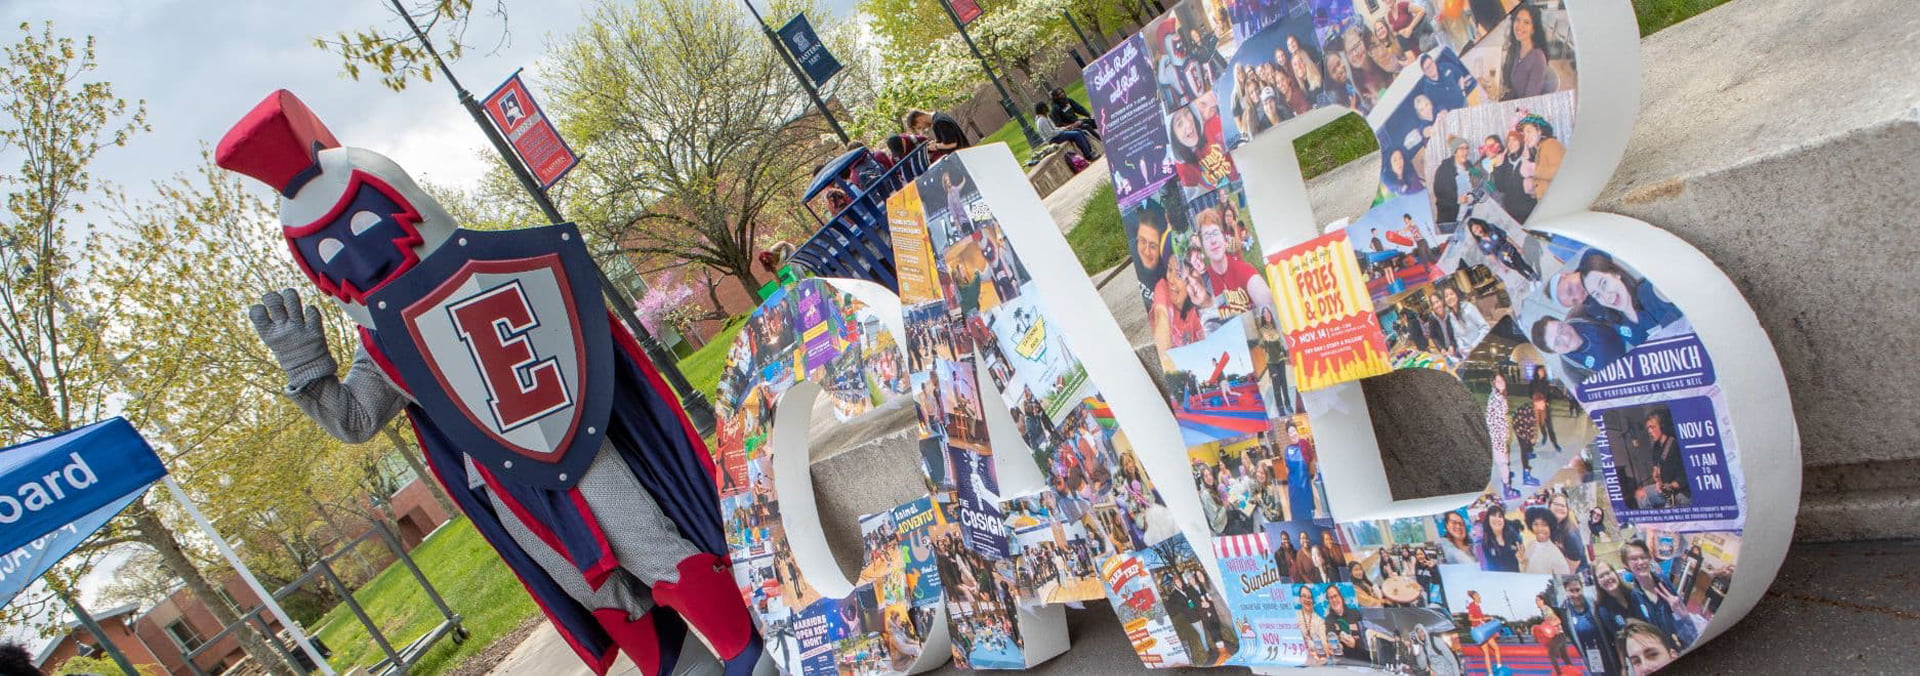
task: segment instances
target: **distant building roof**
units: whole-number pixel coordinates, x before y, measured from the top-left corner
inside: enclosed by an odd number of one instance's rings
[[[77,631],[81,630],[82,625],[77,618],[63,623],[68,632],[58,638],[49,642],[42,647],[35,656],[33,662],[36,668],[46,668],[45,662],[60,646]],[[138,610],[137,604],[129,603],[103,611],[90,613],[96,622],[111,618],[134,613]]]

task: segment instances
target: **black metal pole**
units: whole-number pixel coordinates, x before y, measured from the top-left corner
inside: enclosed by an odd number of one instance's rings
[[[1042,145],[1043,141],[1015,103],[1012,96],[1003,84],[990,64],[966,31],[964,23],[953,8],[948,0],[939,0],[940,5],[949,17],[961,37],[981,66],[1000,95],[1003,107],[1020,127],[1031,148],[1037,148]]]
[[[692,387],[671,357],[634,314],[630,304],[597,264],[595,270],[604,295],[615,313],[627,326],[657,369],[679,395],[683,407],[700,435],[711,435],[714,429],[714,410],[704,395]],[[545,191],[489,119],[477,100],[460,83],[411,15],[398,0],[389,0],[456,91],[458,98],[513,173],[551,223],[559,224],[566,221]]]
[[[766,23],[750,0],[743,0],[758,26],[773,45],[774,49],[806,92],[813,103],[843,144],[852,142],[850,136],[843,128],[828,105],[820,96],[810,77],[802,70],[776,34]]]
[[[96,637],[102,649],[105,650],[118,667],[128,674],[135,674],[139,673],[120,649],[97,622],[84,608],[79,601],[67,592],[62,585],[49,584],[54,588],[55,593],[75,616],[80,624]]]
[[[1090,59],[1095,59],[1106,52],[1104,46],[1096,48],[1095,44],[1089,40],[1088,36],[1074,18],[1071,13],[1063,10],[1062,13],[1073,30],[1081,42],[1088,50]]]

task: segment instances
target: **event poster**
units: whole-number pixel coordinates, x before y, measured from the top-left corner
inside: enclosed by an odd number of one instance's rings
[[[1284,333],[1300,391],[1305,391],[1391,372],[1385,340],[1364,281],[1357,266],[1347,232],[1341,230],[1273,254],[1267,267],[1279,300],[1279,321]]]
[[[1153,668],[1185,665],[1185,648],[1176,636],[1170,616],[1163,610],[1151,576],[1144,561],[1136,555],[1122,555],[1110,559],[1102,565],[1101,575],[1110,603],[1137,654],[1147,666]]]
[[[889,224],[894,250],[899,293],[903,303],[913,303],[941,298],[937,280],[926,223],[922,211],[922,204],[917,184],[909,182],[887,199]]]
[[[837,613],[830,603],[820,602],[811,606],[794,621],[794,630],[800,650],[800,673],[811,675],[836,673],[833,645],[830,639],[830,625],[837,620]]]
[[[838,318],[827,306],[823,288],[819,285],[797,285],[796,289],[797,313],[802,331],[805,371],[810,373],[837,357],[839,352],[838,338],[835,323]]]
[[[916,607],[940,601],[941,588],[934,542],[937,529],[943,524],[940,510],[936,509],[931,498],[923,497],[892,509],[892,518],[898,534],[906,579],[905,586],[911,603]]]
[[[1089,66],[1085,77],[1092,109],[1101,129],[1117,198],[1122,205],[1132,204],[1173,175],[1166,163],[1168,138],[1155,92],[1156,75],[1142,37],[1133,36]]]
[[[1717,415],[1715,402],[1706,396],[1613,408],[1591,413],[1604,433],[1599,440],[1608,497],[1612,501],[1616,517],[1622,524],[1639,524],[1733,520],[1740,515],[1719,430],[1724,425]]]

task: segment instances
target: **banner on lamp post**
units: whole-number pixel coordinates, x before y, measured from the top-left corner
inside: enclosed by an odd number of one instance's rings
[[[981,16],[983,12],[976,0],[949,0],[951,7],[963,26],[969,24],[974,20]]]
[[[508,140],[543,189],[550,188],[578,163],[578,157],[563,140],[550,120],[545,115],[516,71],[483,101],[483,106],[494,124]]]
[[[804,14],[798,14],[777,31],[782,45],[800,66],[815,87],[822,86],[842,69],[842,65],[820,40]]]

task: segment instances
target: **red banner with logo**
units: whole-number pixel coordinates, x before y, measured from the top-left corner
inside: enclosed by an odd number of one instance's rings
[[[976,0],[949,0],[953,10],[963,26],[969,24],[983,13]]]
[[[578,163],[578,157],[563,140],[551,122],[545,115],[516,71],[483,101],[483,106],[496,127],[508,141],[543,188],[549,188]]]

